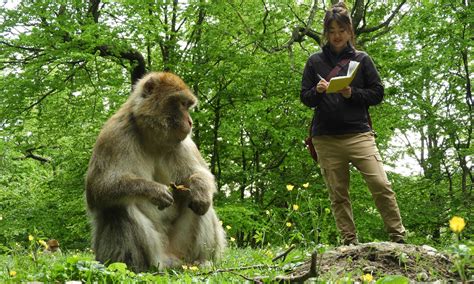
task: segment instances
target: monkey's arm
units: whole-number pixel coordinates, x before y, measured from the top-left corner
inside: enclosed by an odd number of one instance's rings
[[[190,197],[190,201],[189,206],[196,214],[200,215],[204,215],[209,209],[212,204],[212,198],[215,191],[216,191],[214,178],[212,174],[202,169],[191,175],[187,180],[185,184],[191,190],[189,191]]]
[[[173,201],[172,196],[168,189],[168,186],[154,181],[151,176],[152,170],[146,160],[141,150],[141,146],[138,141],[137,134],[121,124],[127,122],[125,116],[116,115],[109,120],[97,139],[89,165],[86,181],[86,197],[89,208],[103,208],[117,206],[124,206],[136,201],[143,201],[145,200],[157,205],[160,210],[171,205]]]
[[[194,143],[190,140],[185,142],[186,159],[186,163],[179,163],[186,167],[180,171],[184,174],[177,183],[183,185],[187,188],[189,188],[189,195],[190,201],[189,206],[197,215],[204,215],[209,209],[212,204],[213,195],[216,191],[215,179]]]
[[[163,209],[169,206],[173,203],[173,199],[172,195],[168,189],[168,186],[136,176],[132,174],[124,174],[114,177],[102,177],[102,178],[91,176],[88,177],[86,185],[86,194],[87,202],[90,208],[101,208],[126,205],[136,200],[145,199],[158,206],[159,209]]]

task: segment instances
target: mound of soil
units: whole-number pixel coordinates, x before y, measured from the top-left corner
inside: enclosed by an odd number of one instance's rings
[[[406,277],[412,281],[421,282],[444,280],[460,281],[459,275],[452,272],[453,264],[449,256],[438,252],[436,249],[425,245],[421,246],[388,242],[380,242],[376,243],[366,243],[353,246],[343,246],[327,251],[320,255],[313,254],[312,260],[307,261],[287,275],[279,279],[292,280],[313,278],[316,277],[322,279],[337,279],[348,274],[354,280],[365,274],[371,274],[375,280],[388,275],[401,275]]]

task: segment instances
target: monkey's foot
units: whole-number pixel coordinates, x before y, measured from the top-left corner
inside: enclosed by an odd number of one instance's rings
[[[160,260],[159,265],[159,270],[161,271],[165,269],[172,268],[181,268],[182,264],[183,266],[183,261],[178,258],[175,256],[168,255],[168,256],[163,259]]]

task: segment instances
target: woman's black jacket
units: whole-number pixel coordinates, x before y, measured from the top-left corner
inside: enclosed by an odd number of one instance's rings
[[[380,77],[372,60],[365,52],[357,51],[351,46],[346,47],[339,55],[333,54],[327,44],[321,52],[316,53],[310,56],[306,63],[302,79],[302,87],[300,96],[301,100],[305,105],[314,109],[314,114],[312,128],[311,132],[312,136],[327,135],[334,135],[366,132],[371,130],[368,121],[368,107],[379,104],[383,99],[384,95],[384,89],[381,83]],[[318,74],[325,78],[340,60],[346,58],[357,61],[361,64],[351,85],[352,91],[352,96],[347,99],[338,93],[333,93],[329,94],[316,92],[316,86],[319,81]],[[348,64],[346,64],[340,71],[338,76],[347,75]]]

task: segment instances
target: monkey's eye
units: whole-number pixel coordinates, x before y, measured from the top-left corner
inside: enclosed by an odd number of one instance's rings
[[[191,108],[193,106],[194,102],[192,101],[186,100],[188,101],[183,101],[181,102],[182,106],[186,108],[187,109]]]
[[[194,105],[194,101],[189,101],[188,100],[187,105],[188,110],[190,108]]]

